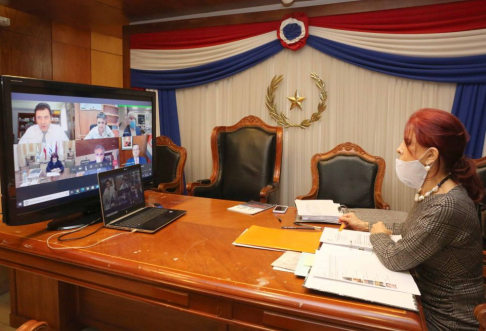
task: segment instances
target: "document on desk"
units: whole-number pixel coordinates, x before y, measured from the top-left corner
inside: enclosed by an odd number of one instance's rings
[[[58,172],[48,172],[47,175],[47,177],[53,177],[60,176],[60,173]]]
[[[359,299],[415,311],[418,311],[414,295],[420,294],[415,282],[409,272],[396,273],[385,268],[373,252],[328,244],[323,244],[316,253],[313,266],[304,283],[304,287],[311,289]]]
[[[262,227],[253,225],[236,239],[233,243],[233,245],[247,247],[283,251],[289,250],[292,251],[314,253],[317,249],[319,245],[319,239],[322,233],[315,231],[294,231],[283,229],[278,229]]]
[[[395,272],[388,269],[382,264],[374,253],[327,244],[323,244],[318,252],[316,252],[316,258],[320,262],[314,265],[315,271],[314,276],[350,283],[356,283],[365,286],[384,288],[388,290],[420,295],[420,292],[412,276],[408,271],[402,272]]]
[[[339,224],[338,219],[341,214],[339,210],[340,204],[336,203],[331,200],[297,200],[296,198],[295,202],[297,209],[297,214],[301,219],[302,221],[323,222],[337,224]]]
[[[370,233],[358,231],[346,230],[339,231],[339,229],[331,228],[325,228],[321,235],[320,242],[330,244],[344,246],[357,249],[363,250],[367,250],[371,251],[373,247],[370,241]],[[396,242],[401,239],[401,235],[392,235],[390,238]]]

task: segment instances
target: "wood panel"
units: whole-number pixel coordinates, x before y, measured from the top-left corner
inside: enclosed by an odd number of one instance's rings
[[[91,48],[91,34],[89,30],[83,30],[62,24],[54,22],[52,22],[52,40],[58,42],[64,43],[89,49]]]
[[[94,326],[102,330],[117,327],[130,330],[207,330],[215,331],[220,330],[226,330],[224,323],[200,317],[189,316],[190,314],[167,308],[133,301],[84,288],[80,288],[79,294],[80,298],[80,302],[79,317],[83,324]],[[152,317],[157,315],[157,319]]]
[[[21,11],[6,7],[0,6],[0,15],[10,19],[10,26],[1,28],[5,30],[19,33],[47,40],[51,40],[51,24],[50,20],[40,18],[34,15],[29,14]]]
[[[117,55],[123,55],[122,48],[122,39],[113,37],[95,32],[91,32],[91,44],[92,44],[91,48],[94,50]]]
[[[122,56],[115,55],[102,52],[94,50],[91,50],[91,83],[94,85],[98,85],[114,87],[123,87],[123,75]]]
[[[119,1],[115,0],[108,1],[108,0],[101,1],[97,0],[46,0],[42,1],[28,0],[0,0],[0,5],[7,5],[12,8],[37,17],[39,22],[44,21],[48,22],[53,21],[75,27],[79,29],[85,29],[98,32],[116,37],[121,38],[122,34],[122,26],[129,23],[122,9]]]
[[[52,52],[53,80],[76,83],[89,84],[91,83],[91,53],[90,49],[58,42],[52,42]]]
[[[0,266],[0,295],[9,291],[8,273],[8,269],[6,267]]]
[[[18,33],[2,30],[0,33],[0,38],[2,42],[1,49],[2,66],[0,70],[0,74],[31,77],[42,79],[52,79],[52,60],[51,41],[33,37]]]
[[[18,323],[23,323],[23,319],[28,320],[28,316],[40,320],[46,321],[49,325],[49,330],[63,330],[72,329],[71,327],[75,318],[76,306],[76,288],[66,283],[59,282],[51,278],[44,277],[27,272],[16,270],[14,271],[15,279],[14,284],[22,284],[22,286],[16,286],[15,290],[17,305],[12,306],[12,319],[16,327]],[[60,305],[61,302],[69,302],[69,305]]]

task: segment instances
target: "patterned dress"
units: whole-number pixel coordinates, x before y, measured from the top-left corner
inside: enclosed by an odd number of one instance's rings
[[[390,270],[401,271],[415,268],[417,284],[420,290],[425,317],[429,330],[478,330],[479,325],[473,314],[474,308],[484,301],[482,266],[482,241],[479,221],[474,204],[462,186],[457,186],[445,194],[432,195],[419,202],[415,203],[405,222],[401,224],[396,223],[386,225],[396,234],[402,234],[402,239],[395,243],[385,233],[373,234],[370,239],[375,252],[383,264]]]

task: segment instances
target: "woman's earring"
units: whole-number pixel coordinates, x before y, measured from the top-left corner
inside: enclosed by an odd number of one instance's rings
[[[425,169],[427,172],[430,171],[431,168],[430,165],[426,165],[425,168]]]

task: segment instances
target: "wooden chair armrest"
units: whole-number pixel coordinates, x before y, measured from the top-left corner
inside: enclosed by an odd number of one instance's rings
[[[390,205],[382,200],[381,201],[377,201],[375,202],[376,208],[377,209],[381,209],[390,210]]]
[[[474,310],[474,315],[479,322],[480,326],[480,330],[486,330],[486,303],[482,303],[477,306],[476,307]]]
[[[265,187],[261,189],[260,194],[260,202],[265,202],[266,204],[269,200],[269,195],[276,191],[279,187],[279,183],[278,182],[274,182],[273,184],[265,186]]]
[[[195,182],[191,182],[187,184],[186,185],[187,194],[190,196],[193,196],[194,194],[194,189],[197,187],[208,186],[212,184],[211,180],[207,179],[201,179],[203,180],[198,180]]]
[[[297,196],[296,199],[299,200],[313,200],[317,198],[317,191],[313,192],[310,192],[306,195]]]
[[[174,194],[181,194],[181,189],[178,189],[180,185],[180,178],[175,177],[177,178],[172,181],[173,182],[163,183],[159,184],[157,190],[161,192],[164,192]],[[176,190],[172,192],[167,190],[169,189],[176,189]]]
[[[33,320],[30,320],[21,325],[17,330],[18,331],[47,331],[48,329],[48,325],[46,322],[42,321],[38,322],[40,321],[35,320],[31,319]]]

